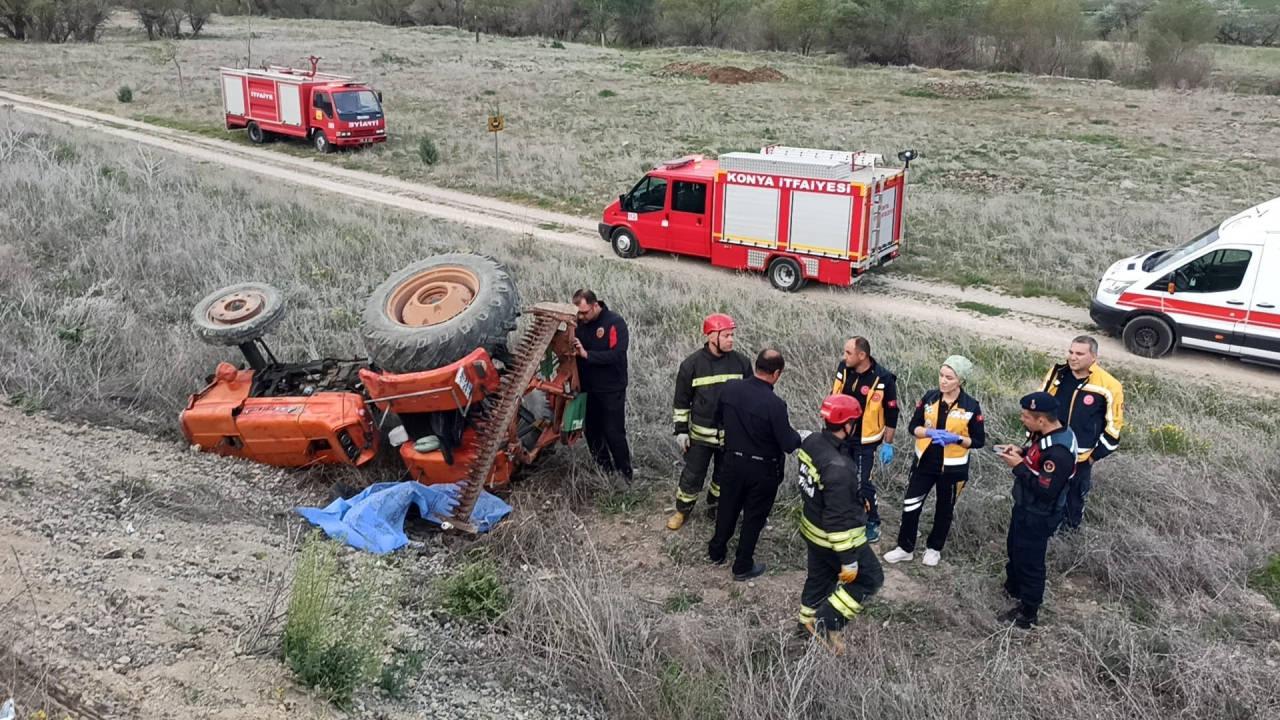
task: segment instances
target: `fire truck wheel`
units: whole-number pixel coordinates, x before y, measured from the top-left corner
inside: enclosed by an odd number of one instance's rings
[[[211,345],[235,346],[255,340],[263,336],[284,317],[286,310],[284,296],[275,288],[264,283],[248,282],[223,287],[206,296],[196,304],[192,311],[193,328],[200,339]]]
[[[770,264],[767,273],[771,284],[777,289],[788,292],[796,292],[804,286],[805,280],[798,263],[790,258],[779,257]]]
[[[508,333],[515,329],[520,305],[514,281],[503,266],[494,259],[476,254],[456,253],[431,257],[412,264],[397,272],[375,289],[367,301],[362,318],[364,339],[369,356],[378,367],[396,373],[416,372],[438,368],[453,363],[479,347],[483,347],[496,357],[505,353]]]
[[[252,143],[261,144],[266,141],[267,135],[256,122],[250,122],[247,126],[247,134],[248,138]]]
[[[612,233],[611,241],[611,245],[614,251],[619,257],[627,259],[635,258],[641,254],[641,249],[637,240],[632,232],[624,228],[619,228]]]
[[[1129,321],[1123,329],[1122,338],[1126,348],[1133,354],[1150,358],[1159,358],[1169,353],[1173,348],[1175,336],[1169,323],[1159,317],[1144,315]]]
[[[317,130],[313,132],[313,144],[316,150],[321,153],[331,153],[333,148],[322,131]]]

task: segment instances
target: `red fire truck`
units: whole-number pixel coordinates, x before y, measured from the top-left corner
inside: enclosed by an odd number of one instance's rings
[[[226,128],[231,129],[246,128],[249,140],[261,144],[275,136],[289,136],[307,139],[321,152],[329,152],[335,147],[359,146],[386,141],[386,129],[380,94],[347,76],[317,72],[319,57],[312,56],[310,71],[271,65],[260,69],[220,68]]]
[[[661,164],[605,209],[598,231],[620,257],[632,258],[647,250],[708,258],[714,266],[765,272],[773,286],[784,291],[798,291],[809,280],[846,287],[868,269],[893,261],[901,250],[906,169],[916,156],[914,149],[898,153],[904,167],[886,167],[880,154],[769,146],[757,153],[735,152],[721,155],[717,162],[696,154]]]

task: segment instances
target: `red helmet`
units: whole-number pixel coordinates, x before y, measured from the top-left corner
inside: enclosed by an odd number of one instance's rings
[[[714,332],[732,330],[736,328],[736,324],[733,318],[726,314],[716,313],[707,316],[704,320],[702,330],[704,335],[708,335]]]
[[[860,418],[862,411],[857,401],[851,396],[843,394],[835,394],[827,397],[823,402],[820,409],[821,417],[828,423],[834,425],[841,425],[852,420]]]

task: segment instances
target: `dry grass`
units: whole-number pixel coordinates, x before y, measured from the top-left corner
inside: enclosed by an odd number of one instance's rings
[[[536,39],[482,38],[440,28],[400,28],[322,21],[273,21],[254,18],[253,62],[299,63],[310,54],[324,55],[326,67],[373,80],[385,93],[393,140],[369,152],[338,155],[333,162],[593,215],[656,161],[683,153],[750,149],[771,142],[894,153],[911,145],[923,151],[910,193],[912,246],[902,269],[944,279],[986,283],[1022,292],[1079,298],[1093,287],[1100,272],[1118,256],[1183,240],[1227,213],[1272,197],[1280,179],[1274,98],[1208,90],[1189,93],[1121,88],[1110,83],[898,68],[843,68],[831,58],[673,49],[633,52],[570,44],[560,51]],[[178,45],[188,89],[181,94],[171,66],[158,65],[142,35],[121,15],[100,44],[57,48],[0,42],[0,86],[221,136],[216,67],[245,61],[246,18],[215,18],[204,37]],[[654,75],[670,62],[776,67],[788,78],[782,82],[732,86]],[[485,130],[485,114],[497,103],[507,116],[509,130],[502,135],[504,178],[493,179],[492,138]],[[1249,72],[1276,75],[1280,57],[1271,49],[1220,51]],[[439,149],[439,163],[425,165],[418,151],[420,138],[430,136]],[[999,86],[1001,92],[937,96],[939,82],[949,88]],[[132,104],[121,105],[114,94],[123,83],[135,90]],[[276,148],[310,154],[303,145]]]
[[[168,159],[12,115],[0,120],[0,393],[59,414],[171,432],[179,404],[226,352],[200,347],[186,328],[189,305],[213,286],[252,275],[280,286],[294,303],[273,344],[280,357],[360,354],[356,316],[365,295],[393,269],[427,253],[464,247],[493,254],[514,269],[526,300],[556,299],[578,286],[591,286],[631,321],[633,341],[629,423],[642,489],[615,501],[579,451],[559,453],[527,483],[538,492],[515,498],[521,511],[490,540],[513,594],[503,623],[517,662],[589,696],[609,718],[954,717],[1041,717],[1044,706],[1067,718],[1265,717],[1280,707],[1273,667],[1280,630],[1276,609],[1246,583],[1277,551],[1280,412],[1274,404],[1125,372],[1130,425],[1124,451],[1098,468],[1085,532],[1052,547],[1046,627],[1029,638],[1009,634],[994,622],[1009,503],[1007,470],[980,453],[943,565],[932,575],[915,566],[894,581],[917,592],[892,591],[860,622],[854,658],[837,662],[789,639],[801,544],[784,519],[795,493],[788,487],[760,552],[783,571],[778,591],[737,589],[717,597],[702,590],[727,583],[699,562],[704,524],[695,523],[666,549],[650,534],[674,483],[676,454],[669,430],[670,373],[695,343],[697,322],[708,310],[728,310],[740,318],[745,349],[775,342],[792,360],[779,388],[800,427],[814,427],[813,413],[844,335],[855,332],[872,337],[876,355],[899,372],[908,401],[930,384],[939,358],[955,351],[968,354],[980,369],[970,388],[985,405],[992,441],[1016,440],[1016,398],[1037,381],[1048,358],[938,329],[849,316],[818,293],[781,297],[755,278],[716,283],[662,275],[643,268],[391,213],[346,208],[279,188],[251,187]],[[616,522],[633,523],[644,549],[643,564],[623,563],[618,544],[597,531]],[[886,530],[895,533],[905,472],[901,462],[881,481]],[[704,601],[665,613],[666,598],[695,590]],[[1195,434],[1195,443],[1174,452],[1150,439]]]

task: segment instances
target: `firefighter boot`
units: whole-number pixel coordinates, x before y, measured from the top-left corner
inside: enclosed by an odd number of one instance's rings
[[[841,630],[828,630],[825,625],[817,622],[802,623],[812,636],[820,642],[830,651],[838,657],[844,653],[845,647]]]
[[[683,512],[677,511],[668,518],[666,526],[670,530],[675,531],[680,529],[686,521],[686,514]]]

